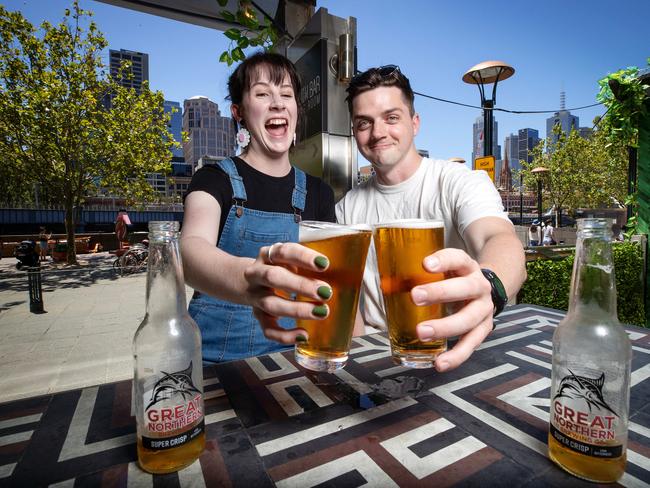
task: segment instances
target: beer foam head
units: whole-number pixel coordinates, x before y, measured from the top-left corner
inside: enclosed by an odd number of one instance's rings
[[[299,227],[299,238],[300,242],[306,242],[322,240],[330,238],[354,234],[361,232],[371,232],[370,226],[362,224],[352,225],[344,225],[335,223],[314,221],[301,221]]]
[[[442,220],[409,219],[400,219],[402,220],[397,220],[379,223],[372,226],[375,228],[415,228],[422,229],[437,228],[444,227],[444,224]]]

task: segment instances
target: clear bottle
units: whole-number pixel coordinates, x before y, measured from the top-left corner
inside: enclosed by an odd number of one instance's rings
[[[571,284],[569,311],[557,328],[553,336],[552,380],[550,404],[549,456],[558,465],[575,476],[594,482],[615,482],[625,472],[629,405],[631,361],[632,353],[629,338],[617,318],[615,277],[612,256],[612,221],[608,219],[583,219],[578,221],[576,253]]]
[[[149,222],[149,248],[146,302],[146,314],[135,334],[133,342],[134,364],[135,371],[133,392],[137,427],[137,448],[139,464],[146,471],[153,473],[167,473],[179,470],[195,461],[204,449],[205,442],[201,341],[200,330],[187,312],[185,291],[181,261],[178,244],[178,222]]]

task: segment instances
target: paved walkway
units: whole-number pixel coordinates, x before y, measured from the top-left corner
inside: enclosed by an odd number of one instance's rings
[[[0,264],[0,403],[20,398],[131,378],[133,374],[131,343],[135,332],[144,315],[146,271],[121,277],[112,268],[114,257],[105,252],[92,255],[81,255],[79,267],[69,267],[48,262],[42,266],[43,296],[45,314],[32,314],[29,310],[29,299],[26,273],[15,269],[16,259],[2,258]],[[187,288],[188,300],[193,290]]]

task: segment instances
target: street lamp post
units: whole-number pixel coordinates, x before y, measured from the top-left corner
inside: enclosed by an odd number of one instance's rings
[[[530,171],[535,174],[537,179],[537,197],[538,215],[538,219],[541,224],[542,218],[542,179],[543,175],[549,171],[546,167],[537,167]]]
[[[471,68],[463,75],[462,79],[465,83],[477,85],[479,89],[484,119],[484,152],[483,156],[489,156],[493,155],[493,110],[496,100],[496,91],[497,85],[500,80],[504,80],[512,76],[515,71],[513,67],[501,61],[486,61],[476,65]],[[487,100],[485,96],[485,84],[490,84],[493,83],[492,96]]]
[[[519,177],[519,190],[520,196],[519,194],[520,214],[519,225],[523,225],[523,175],[520,170]]]

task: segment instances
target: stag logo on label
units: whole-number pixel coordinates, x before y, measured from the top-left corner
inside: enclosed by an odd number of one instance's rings
[[[618,415],[607,403],[604,398],[602,391],[605,380],[605,374],[603,373],[597,378],[590,378],[583,376],[579,376],[569,370],[570,375],[565,376],[560,382],[557,392],[553,399],[554,401],[563,398],[570,399],[574,405],[580,400],[584,401],[589,412],[592,413],[593,409],[609,411],[617,417]]]
[[[152,407],[162,401],[172,399],[175,397],[180,397],[184,400],[190,399],[196,395],[201,393],[194,385],[192,379],[192,373],[193,365],[191,360],[189,365],[186,369],[171,373],[161,371],[163,377],[155,383],[150,400],[145,410],[146,412]]]

